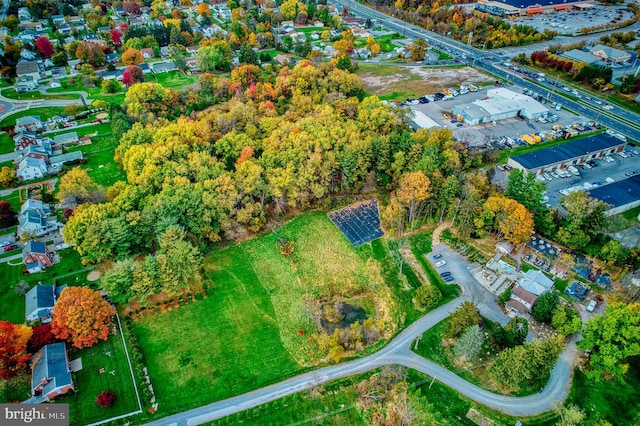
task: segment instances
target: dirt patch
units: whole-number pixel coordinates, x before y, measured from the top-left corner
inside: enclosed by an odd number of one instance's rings
[[[395,73],[388,75],[381,75],[373,70],[359,74],[365,90],[369,93],[377,95],[386,95],[395,94],[407,96],[421,96],[425,94],[433,94],[447,87],[457,87],[463,84],[473,84],[477,85],[493,81],[491,77],[486,75],[471,67],[453,68],[398,67]]]
[[[87,277],[87,280],[91,282],[96,281],[100,278],[101,274],[100,271],[94,270],[90,272]]]

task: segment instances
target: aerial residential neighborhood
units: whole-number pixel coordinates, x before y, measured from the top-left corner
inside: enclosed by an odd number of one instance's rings
[[[76,2],[4,0],[0,1],[0,399],[4,421],[20,412],[63,412],[69,425],[325,424],[360,425],[638,425],[640,419],[640,6],[632,1],[460,2],[277,0],[212,2],[208,0]]]

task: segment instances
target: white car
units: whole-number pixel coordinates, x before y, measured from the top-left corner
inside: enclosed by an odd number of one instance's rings
[[[595,309],[597,305],[597,303],[595,300],[591,300],[587,306],[586,309],[588,312],[593,312]]]
[[[445,260],[441,260],[437,262],[436,261],[435,265],[438,269],[439,268],[445,265],[446,263],[446,261]]]

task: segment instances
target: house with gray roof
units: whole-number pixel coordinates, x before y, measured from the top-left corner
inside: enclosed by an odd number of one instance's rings
[[[17,77],[30,76],[37,81],[43,77],[40,66],[39,61],[33,60],[20,60],[16,67],[16,73]]]
[[[630,53],[623,50],[616,49],[612,47],[599,44],[590,48],[590,52],[595,56],[606,62],[615,64],[622,63],[629,60],[631,57]]]
[[[19,161],[18,168],[16,175],[21,181],[26,181],[41,178],[45,176],[48,172],[48,165],[44,158],[37,158],[26,156]]]
[[[517,286],[512,289],[510,300],[505,303],[506,309],[517,314],[525,315],[529,314],[538,297],[542,294],[551,291],[554,281],[538,270],[530,270],[522,274]]]
[[[21,210],[18,219],[19,223],[18,228],[18,234],[20,235],[26,232],[39,237],[58,229],[58,223],[55,217],[51,217],[51,210],[48,204],[43,203],[39,200],[28,199],[21,207]]]
[[[69,144],[77,143],[79,142],[79,138],[77,132],[69,132],[71,133],[67,133],[56,135],[54,138],[54,145],[59,146]]]
[[[38,284],[31,289],[25,296],[25,315],[27,323],[38,321],[42,323],[49,323],[52,319],[53,308],[62,291],[66,286],[57,287],[54,285],[48,285]]]
[[[34,133],[42,128],[42,122],[39,116],[23,116],[25,117],[20,117],[16,119],[16,123],[14,127],[14,132],[16,133],[27,132]]]
[[[522,277],[519,283],[519,286],[530,293],[539,296],[543,293],[550,291],[553,286],[554,282],[553,280],[549,278],[542,272],[538,270],[533,269],[526,272]]]
[[[561,54],[561,56],[574,61],[579,62],[584,62],[589,65],[597,62],[601,62],[601,58],[593,55],[592,53],[577,49],[572,49]]]
[[[71,376],[65,343],[64,342],[45,345],[32,359],[32,382],[31,387],[32,398],[24,402],[34,404],[49,401],[72,390],[75,390],[73,381]]]

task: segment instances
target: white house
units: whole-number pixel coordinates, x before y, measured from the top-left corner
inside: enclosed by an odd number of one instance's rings
[[[16,174],[19,179],[23,181],[42,178],[47,174],[48,170],[48,166],[44,159],[40,158],[25,157],[19,162],[18,169]]]

